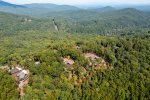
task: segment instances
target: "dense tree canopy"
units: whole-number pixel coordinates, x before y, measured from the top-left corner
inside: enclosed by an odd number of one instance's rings
[[[17,85],[14,78],[9,75],[6,71],[2,70],[0,70],[0,81],[1,79],[0,85],[0,89],[1,93],[0,94],[0,98],[3,100],[9,100],[12,99],[10,100],[17,99],[19,97],[17,89]]]
[[[24,88],[25,96],[21,98],[21,99],[26,100],[69,100],[122,100],[129,99],[138,100],[136,99],[144,100],[148,100],[150,97],[150,35],[146,28],[139,29],[131,28],[132,32],[126,28],[122,30],[124,34],[118,31],[120,34],[107,35],[102,32],[98,30],[99,34],[96,32],[92,23],[90,27],[92,31],[87,32],[87,31],[81,32],[84,30],[77,28],[78,32],[70,31],[71,32],[64,31],[65,27],[60,27],[68,23],[63,19],[57,19],[56,17],[56,22],[59,23],[60,31],[55,31],[52,24],[52,20],[48,19],[35,19],[33,18],[31,22],[22,22],[22,17],[24,18],[26,16],[19,16],[3,13],[0,16],[2,16],[0,20],[3,24],[1,22],[0,39],[0,65],[6,65],[13,66],[20,65],[25,68],[30,70],[30,74],[29,81],[28,85]],[[0,99],[13,100],[20,99],[19,94],[16,84],[15,79],[7,72],[3,70],[0,70]],[[86,58],[84,53],[91,53],[95,54],[100,58],[92,62],[94,64],[89,64],[90,60]],[[72,59],[75,63],[72,65],[66,65],[62,62],[64,57],[68,57],[68,59]],[[95,63],[103,61],[105,64],[106,62],[105,69],[103,65],[97,70],[95,66]],[[105,27],[106,29],[111,30],[110,32],[115,33],[112,29]],[[85,24],[80,21],[79,27]],[[102,29],[97,24],[98,29]],[[38,65],[34,63],[39,62]],[[68,25],[71,27],[73,25]],[[90,35],[89,33],[93,31]],[[87,28],[89,24],[86,26]]]

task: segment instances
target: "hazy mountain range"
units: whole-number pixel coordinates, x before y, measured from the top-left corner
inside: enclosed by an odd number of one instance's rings
[[[36,18],[42,18],[42,20],[35,22],[40,24],[37,25],[44,25],[45,23],[45,29],[47,29],[50,22],[52,25],[52,19],[56,18],[55,19],[57,24],[60,30],[72,32],[89,33],[95,32],[97,33],[101,32],[102,33],[107,33],[110,29],[111,33],[113,30],[118,31],[126,29],[128,29],[149,28],[150,26],[150,12],[148,12],[149,8],[147,6],[146,10],[139,10],[135,8],[113,7],[110,6],[93,8],[89,9],[84,9],[73,6],[66,5],[46,4],[33,4],[19,5],[11,4],[6,2],[0,1],[0,10],[1,12],[10,13],[8,14],[0,13],[3,17],[3,19],[1,18],[0,22],[6,23],[7,22],[3,20],[8,20],[10,16],[10,18],[14,18],[11,14],[15,14],[21,18],[15,17],[16,21],[14,23],[18,22],[18,25],[22,24],[22,19],[27,18],[31,19],[35,17]],[[29,23],[33,26],[37,27],[35,23]],[[23,23],[23,27],[27,27],[30,25],[24,26],[24,24]],[[7,21],[9,25],[10,21],[13,21],[12,20],[8,21]],[[141,6],[140,6],[140,7],[145,8]],[[10,23],[13,24],[13,23],[14,22]],[[27,16],[29,17],[24,17]],[[34,22],[34,18],[33,21]]]
[[[97,8],[94,8],[84,9],[84,7],[80,7],[80,8],[73,6],[68,5],[64,5],[48,4],[50,3],[44,4],[40,4],[36,3],[32,4],[19,5],[8,3],[9,2],[0,1],[0,11],[16,14],[25,15],[36,17],[42,17],[49,16],[51,12],[61,12],[61,13],[64,12],[64,13],[69,11],[73,12],[75,11],[79,12],[77,11],[84,11],[89,13],[90,12],[103,12],[112,11],[120,9],[126,8],[126,6],[118,6],[114,7],[108,6],[105,7],[101,6],[97,6]],[[150,6],[145,5],[142,5],[138,6],[132,6],[134,7],[128,6],[130,8],[135,8],[139,10],[146,11],[150,11]],[[56,13],[58,14],[60,13]],[[54,16],[54,13],[53,14]]]

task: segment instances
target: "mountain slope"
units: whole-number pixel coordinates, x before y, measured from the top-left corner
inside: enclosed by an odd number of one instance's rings
[[[27,7],[26,8],[22,8],[4,7],[0,7],[0,11],[12,13],[16,14],[25,15],[41,18],[43,19],[38,20],[34,20],[31,22],[26,23],[26,25],[25,26],[22,22],[21,25],[17,24],[18,25],[24,27],[24,29],[30,29],[30,27],[36,29],[41,28],[40,25],[43,26],[43,29],[54,29],[52,28],[53,26],[52,21],[55,17],[55,20],[60,30],[67,31],[67,32],[90,33],[111,33],[123,30],[132,29],[146,28],[150,28],[150,14],[147,12],[140,11],[136,9],[132,8],[118,9],[120,10],[115,9],[111,7],[106,7],[98,9],[93,10],[89,9],[86,10],[77,8],[72,6],[63,5],[47,4],[29,4],[27,5],[23,5]],[[8,25],[9,24],[12,23],[8,21]]]
[[[72,22],[71,26],[70,24],[69,26],[71,31],[77,32],[80,33],[94,33],[92,32],[101,33],[108,33],[108,31],[112,33],[113,33],[113,29],[115,32],[127,29],[132,29],[146,28],[150,28],[150,14],[145,12],[140,11],[132,8],[125,8],[127,9],[115,10],[116,11],[102,12],[98,13],[93,11],[77,11],[63,12],[65,13],[60,12],[57,16],[60,16],[61,19],[64,15],[66,19],[67,17],[68,19],[65,23],[68,21],[68,22]],[[50,15],[48,16],[53,16],[51,15]],[[59,20],[58,18],[57,20]]]
[[[22,15],[26,15],[34,17],[43,17],[41,16],[48,14],[46,13],[55,12],[62,11],[75,10],[79,10],[79,8],[72,6],[67,5],[63,5],[47,4],[33,4],[19,5],[15,5],[5,2],[1,1],[0,11],[11,13],[16,14]]]
[[[21,15],[17,15],[8,13],[0,12],[0,35],[1,33],[6,34],[10,34],[21,31],[28,31],[32,30],[41,31],[49,30],[53,31],[54,29],[52,20],[47,19],[47,20],[42,19],[38,19],[26,16]]]
[[[13,7],[17,8],[18,7],[25,8],[25,6],[13,4],[6,2],[0,0],[0,6],[2,6]]]

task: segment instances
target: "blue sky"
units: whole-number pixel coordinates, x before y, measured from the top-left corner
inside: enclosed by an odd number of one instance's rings
[[[22,4],[37,3],[49,3],[62,4],[66,4],[77,5],[81,5],[86,4],[84,5],[89,4],[87,5],[92,4],[150,4],[150,0],[2,0],[4,1],[16,4]]]

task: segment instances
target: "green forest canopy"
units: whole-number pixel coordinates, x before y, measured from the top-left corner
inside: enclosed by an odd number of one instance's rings
[[[53,26],[52,19],[54,18],[44,19],[38,19],[25,16],[14,15],[0,12],[0,19],[0,65],[9,65],[9,66],[18,64],[30,70],[31,74],[29,80],[29,84],[25,88],[25,95],[22,99],[28,100],[33,99],[37,100],[41,99],[48,100],[50,99],[53,100],[57,99],[62,100],[92,100],[109,99],[107,100],[143,99],[148,100],[150,97],[150,52],[150,35],[147,28],[145,27],[138,26],[139,24],[135,27],[130,27],[132,24],[127,22],[129,26],[130,30],[125,28],[115,34],[113,30],[109,26],[104,28],[110,30],[108,33],[97,30],[102,28],[98,24],[96,30],[93,24],[89,24],[82,29],[86,29],[83,33],[78,26],[76,27],[72,26],[72,22],[66,22],[66,19],[60,19],[56,17],[55,20],[59,27],[60,31],[55,31]],[[2,79],[0,91],[2,91],[0,97],[2,99],[10,100],[11,99],[19,99],[19,94],[17,90],[16,92],[17,87],[14,80],[9,73],[4,71],[0,71],[0,78]],[[83,54],[85,52],[91,52],[95,53],[99,56],[106,60],[113,69],[99,70],[94,71],[93,66],[89,66],[87,60]],[[65,65],[64,66],[62,57],[69,56],[76,62],[70,67],[73,67],[72,75],[71,79],[67,78],[71,75],[64,71]],[[79,21],[79,27],[86,25],[83,21]],[[35,61],[39,61],[41,63],[39,65],[35,65]],[[71,30],[72,28],[78,30],[78,32]],[[83,68],[85,68],[87,72],[83,73]],[[79,82],[80,84],[76,85],[75,82]],[[81,47],[77,50],[76,46]],[[149,25],[143,21],[142,21],[144,24]],[[118,22],[114,20],[115,24]],[[92,23],[89,21],[84,22]],[[120,22],[118,25],[122,25]],[[137,27],[141,27],[138,30]],[[124,19],[119,19],[122,21]]]

